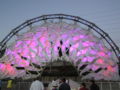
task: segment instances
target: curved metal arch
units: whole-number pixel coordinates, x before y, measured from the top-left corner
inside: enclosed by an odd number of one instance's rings
[[[105,40],[110,46],[114,52],[116,56],[117,57],[119,62],[118,62],[120,65],[120,52],[119,48],[115,43],[110,37],[109,34],[108,34],[105,32],[100,28],[98,26],[91,22],[81,18],[81,17],[69,15],[63,14],[50,14],[48,15],[44,15],[31,19],[26,21],[12,30],[11,31],[0,43],[0,51],[4,50],[8,41],[16,34],[23,29],[28,26],[32,24],[36,23],[40,21],[51,19],[63,19],[70,20],[81,23],[81,24],[85,25],[90,28],[92,29],[90,30],[93,30],[98,33],[102,38],[103,36],[103,40],[104,38]]]

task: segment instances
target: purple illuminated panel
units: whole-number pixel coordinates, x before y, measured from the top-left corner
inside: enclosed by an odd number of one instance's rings
[[[87,30],[82,30],[79,28],[74,29],[68,24],[63,25],[61,29],[59,24],[50,23],[47,27],[47,28],[43,25],[44,26],[39,26],[36,30],[30,31],[21,35],[17,37],[19,39],[14,43],[16,44],[9,46],[11,47],[7,49],[6,54],[8,58],[6,59],[5,57],[5,62],[4,64],[0,63],[0,71],[3,72],[9,72],[7,73],[10,78],[12,74],[13,75],[17,77],[23,77],[25,74],[26,70],[32,69],[33,70],[37,71],[38,69],[34,67],[35,66],[31,64],[33,63],[40,66],[47,62],[51,62],[51,58],[53,62],[54,61],[61,58],[65,58],[68,60],[66,61],[74,62],[75,65],[78,65],[78,70],[82,65],[87,64],[89,65],[84,69],[87,70],[92,70],[90,75],[86,76],[86,78],[95,77],[99,76],[100,75],[102,79],[116,79],[114,76],[115,73],[117,76],[117,67],[111,66],[113,65],[117,62],[114,62],[112,57],[112,52],[104,46],[104,44],[99,42],[99,39],[95,37],[92,33],[88,34],[90,32]],[[23,67],[26,69],[23,71],[19,71],[14,67]],[[100,68],[102,68],[103,69],[96,74],[95,71]],[[9,63],[13,63],[15,65],[11,66],[10,64],[6,64],[9,60]],[[79,59],[81,63],[77,64]],[[13,59],[10,62],[9,58]],[[61,55],[59,54],[62,53]],[[109,78],[107,77],[110,76]]]

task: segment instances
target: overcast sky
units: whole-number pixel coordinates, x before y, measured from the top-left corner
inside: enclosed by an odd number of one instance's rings
[[[40,16],[44,14],[50,14],[61,13],[68,14],[72,15],[79,16],[89,21],[91,21],[97,25],[110,35],[112,39],[116,42],[116,43],[120,48],[120,41],[119,37],[120,31],[120,0],[0,0],[0,41],[14,28],[19,25],[23,22],[27,20],[35,17]]]

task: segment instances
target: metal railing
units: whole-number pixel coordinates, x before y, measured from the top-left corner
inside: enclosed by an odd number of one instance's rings
[[[100,88],[100,90],[120,90],[120,82],[96,82],[96,83]],[[32,82],[15,82],[17,83],[13,84],[13,86],[11,90],[29,90],[31,83]],[[3,82],[2,85],[2,89],[0,90],[8,90],[7,87],[7,82]],[[88,82],[86,82],[87,87],[89,88],[90,83]],[[77,88],[72,90],[78,90],[79,87],[75,87]],[[45,90],[50,90],[46,88],[45,88]],[[81,83],[80,81],[79,83]]]

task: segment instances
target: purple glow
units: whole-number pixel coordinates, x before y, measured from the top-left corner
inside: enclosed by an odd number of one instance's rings
[[[106,67],[107,69],[105,73],[104,70],[99,73],[104,76],[100,76],[107,79],[107,75],[111,75],[111,79],[112,77],[111,72],[113,72],[117,71],[118,68],[116,67],[111,67],[117,62],[113,62],[113,58],[111,56],[112,54],[110,50],[106,48],[102,42],[99,42],[99,39],[94,36],[93,33],[87,34],[90,33],[86,30],[82,30],[78,28],[76,29],[70,28],[68,24],[68,26],[63,26],[61,29],[58,24],[53,24],[53,23],[45,27],[39,27],[34,31],[28,31],[28,32],[23,34],[20,36],[18,36],[18,41],[15,41],[17,42],[9,47],[6,51],[7,58],[5,58],[5,63],[9,61],[11,63],[19,67],[23,67],[27,70],[30,69],[35,70],[39,70],[36,68],[29,65],[32,63],[34,63],[38,65],[45,65],[42,63],[47,63],[51,61],[51,58],[53,62],[54,61],[58,59],[65,59],[68,61],[72,62],[76,65],[78,65],[78,69],[83,65],[87,63],[88,65],[86,69],[92,69],[93,71],[92,73],[94,77],[96,77],[96,73],[95,75],[94,71],[101,67]],[[17,75],[21,73],[24,75],[25,75],[25,71],[22,71],[20,72],[14,68],[14,67],[9,64],[0,64],[0,70],[2,73],[7,72],[8,76],[15,75]],[[59,57],[59,51],[58,47],[61,48],[62,55],[63,56]],[[68,49],[69,54],[70,55],[66,54],[66,53]],[[62,39],[62,45],[60,42]],[[79,59],[81,63],[78,63]],[[24,57],[27,59],[22,58],[20,57]],[[90,77],[88,74],[88,78]],[[64,29],[62,28],[65,27]],[[10,60],[11,58],[11,62]]]

